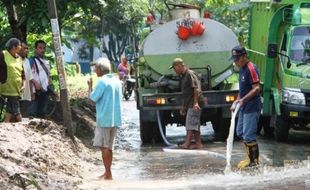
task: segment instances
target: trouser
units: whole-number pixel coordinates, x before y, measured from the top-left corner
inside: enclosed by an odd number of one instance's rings
[[[37,117],[41,117],[41,118],[45,116],[46,114],[46,108],[48,101],[48,97],[47,92],[41,92],[40,94],[36,94],[35,96],[35,100],[32,100],[29,107],[28,111],[28,115],[30,116]]]
[[[255,141],[256,141],[257,127],[258,122],[260,114],[259,112],[245,113],[244,114],[243,110],[239,110],[238,119],[238,121],[236,131],[238,137],[243,138],[243,140],[245,143],[249,143]]]

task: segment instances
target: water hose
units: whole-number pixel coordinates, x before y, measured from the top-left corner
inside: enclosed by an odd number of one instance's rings
[[[215,157],[224,159],[226,158],[225,155],[219,153],[203,150],[185,149],[179,149],[177,144],[173,144],[168,141],[163,131],[162,125],[161,122],[159,110],[156,110],[157,120],[160,133],[162,138],[164,142],[168,147],[164,148],[163,149],[164,152],[175,153],[182,153],[193,154],[210,155]],[[159,78],[157,82],[160,83],[164,76],[163,76]]]
[[[160,118],[159,110],[156,110],[158,125],[161,136],[164,141],[164,143],[168,146],[172,148],[173,147],[178,147],[178,146],[177,144],[173,144],[168,141],[163,131],[163,130]]]
[[[156,111],[157,117],[158,125],[160,133],[164,142],[168,147],[164,148],[163,149],[164,152],[173,153],[177,153],[201,155],[209,155],[218,158],[224,159],[226,158],[225,155],[218,153],[210,151],[204,150],[185,149],[179,149],[177,144],[173,144],[168,141],[163,132],[162,126],[160,118],[159,110]]]
[[[178,147],[178,145],[177,144],[173,144],[168,141],[163,131],[162,125],[161,122],[159,110],[156,110],[157,120],[159,129],[161,136],[164,141],[165,144],[170,147]],[[160,81],[165,77],[164,75],[162,76],[158,79],[158,83],[162,82]],[[156,91],[157,93],[157,90]]]
[[[235,118],[237,114],[240,107],[240,105],[239,103],[235,103],[231,106],[235,107],[234,111],[232,113],[230,127],[229,131],[229,135],[227,139],[226,152],[226,167],[224,172],[226,173],[230,173],[231,171],[231,163],[230,165],[232,150],[233,146],[233,142],[235,129]]]

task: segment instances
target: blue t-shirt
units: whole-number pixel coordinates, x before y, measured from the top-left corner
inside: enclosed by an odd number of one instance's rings
[[[240,98],[242,98],[252,90],[252,85],[258,83],[259,83],[259,73],[257,68],[255,64],[248,62],[244,67],[240,69],[239,78],[239,92]],[[241,108],[245,114],[246,113],[259,112],[261,111],[261,103],[260,96],[261,95],[257,94],[248,101],[244,103],[244,104]]]
[[[122,122],[121,115],[122,106],[121,108],[122,94],[121,81],[113,74],[106,74],[101,77],[93,90],[90,95],[90,99],[96,103],[96,121],[98,126],[101,127],[117,127],[121,126]]]

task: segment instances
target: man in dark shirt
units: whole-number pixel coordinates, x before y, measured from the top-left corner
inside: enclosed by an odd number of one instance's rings
[[[233,111],[236,104],[239,103],[240,107],[238,118],[237,131],[237,136],[242,137],[246,147],[247,153],[247,158],[238,164],[238,168],[243,169],[243,168],[257,166],[259,163],[259,152],[258,145],[256,141],[256,136],[257,126],[260,114],[261,108],[260,92],[259,79],[259,73],[255,64],[254,64],[248,59],[247,54],[245,47],[237,46],[232,49],[232,55],[231,60],[233,60],[236,65],[240,69],[239,74],[239,93],[237,99],[234,103],[231,109]]]
[[[180,115],[186,115],[186,123],[185,125],[187,133],[185,142],[180,147],[186,149],[191,148],[200,149],[204,147],[201,142],[200,133],[200,121],[201,109],[203,105],[203,100],[201,92],[201,87],[200,82],[194,72],[186,67],[182,59],[180,58],[175,58],[170,69],[174,67],[176,74],[180,75],[182,80],[181,82],[182,94],[182,107],[180,111]],[[195,144],[191,146],[191,142],[193,135],[195,139]]]

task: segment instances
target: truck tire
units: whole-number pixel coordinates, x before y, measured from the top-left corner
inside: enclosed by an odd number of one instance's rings
[[[220,119],[219,119],[211,121],[212,125],[215,135],[215,137],[219,140],[226,140],[228,136],[229,132],[230,123],[230,119],[228,118],[222,118]]]
[[[140,119],[140,138],[143,144],[151,143],[153,139],[153,134],[154,122],[142,122]]]
[[[261,132],[262,128],[264,132],[264,136],[267,137],[273,137],[274,129],[274,128],[270,126],[270,116],[263,116],[261,114],[258,122],[257,131],[258,136],[260,133],[261,135]]]
[[[158,112],[160,113],[160,119],[163,132],[163,133],[166,138],[166,125],[168,124],[167,121],[169,120],[171,113],[170,111],[162,111]],[[154,126],[156,127],[154,131],[154,139],[155,143],[163,143],[164,141],[161,135],[158,124],[158,120]]]
[[[276,140],[282,142],[286,142],[289,134],[289,128],[290,124],[289,120],[286,119],[282,116],[276,116],[275,124],[274,135]]]
[[[153,138],[155,143],[159,143],[163,142],[163,139],[161,135],[159,130],[158,125],[156,122],[140,122],[140,137],[143,144],[153,143],[152,142]],[[163,128],[164,135],[166,135],[166,127],[164,126],[162,126]]]
[[[214,130],[215,135],[218,135],[220,132],[218,120],[212,120],[211,122],[213,130]]]
[[[155,144],[156,143],[160,143],[164,142],[164,141],[161,135],[160,131],[158,127],[158,123],[157,122],[153,125],[155,126],[154,131],[154,136],[153,136]],[[166,136],[166,129],[165,125],[162,124],[162,129],[165,136]]]

